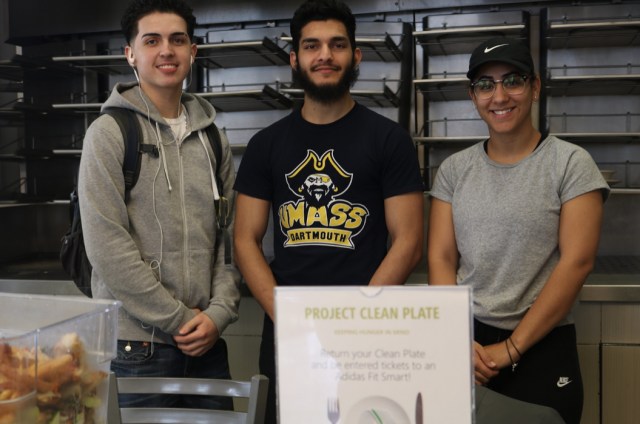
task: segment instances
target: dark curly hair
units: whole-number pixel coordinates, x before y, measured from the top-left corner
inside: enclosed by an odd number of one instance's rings
[[[138,34],[138,22],[145,16],[155,13],[172,13],[177,15],[184,19],[187,25],[187,33],[190,40],[193,39],[194,31],[196,24],[196,19],[192,10],[187,3],[182,0],[133,0],[128,6],[123,15],[121,22],[122,29],[129,46]]]
[[[345,25],[352,49],[355,50],[356,46],[355,40],[356,22],[351,10],[345,3],[339,0],[308,0],[297,9],[290,24],[290,28],[292,39],[292,47],[294,52],[298,54],[302,28],[312,21],[325,21],[333,19],[343,23]]]

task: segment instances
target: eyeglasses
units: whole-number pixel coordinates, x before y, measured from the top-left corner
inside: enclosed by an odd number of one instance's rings
[[[489,99],[494,95],[496,88],[496,83],[502,83],[502,86],[505,92],[510,95],[517,95],[523,93],[526,87],[526,80],[533,77],[526,75],[519,75],[515,74],[499,80],[483,79],[470,84],[476,97],[480,99]]]

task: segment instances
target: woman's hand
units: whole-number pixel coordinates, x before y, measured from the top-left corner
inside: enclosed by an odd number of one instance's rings
[[[508,367],[512,365],[512,360],[513,358],[513,363],[517,363],[520,359],[520,357],[516,351],[512,347],[509,341],[509,352],[507,352],[507,348],[504,341],[498,343],[490,345],[484,346],[485,351],[493,360],[496,364],[498,370]],[[509,353],[511,354],[511,358],[509,357]]]
[[[498,375],[498,366],[492,357],[487,351],[486,348],[474,341],[474,351],[475,383],[478,385],[484,386],[488,383],[490,379]],[[490,345],[489,347],[494,345]]]

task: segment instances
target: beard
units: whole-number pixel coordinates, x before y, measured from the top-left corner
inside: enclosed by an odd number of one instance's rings
[[[356,82],[359,75],[359,69],[353,66],[353,58],[351,62],[347,67],[337,83],[316,84],[310,78],[308,69],[298,68],[301,70],[293,70],[293,79],[304,91],[309,98],[314,101],[325,105],[329,105],[345,96]]]
[[[304,198],[309,206],[319,208],[327,205],[329,201],[328,197],[329,191],[326,186],[314,185],[309,187],[305,190],[303,190],[303,194]]]

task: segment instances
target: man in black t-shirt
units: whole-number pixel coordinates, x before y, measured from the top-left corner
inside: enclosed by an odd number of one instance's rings
[[[423,238],[423,189],[417,157],[411,138],[400,125],[354,102],[348,91],[357,79],[361,53],[355,46],[355,20],[346,4],[335,0],[311,0],[297,10],[291,23],[293,47],[290,57],[295,79],[305,91],[304,107],[253,136],[243,157],[234,188],[239,192],[236,206],[235,259],[254,296],[266,312],[260,356],[260,371],[270,378],[266,424],[275,423],[275,368],[273,338],[273,288],[277,285],[402,285],[421,257]],[[274,217],[274,260],[268,265],[260,248],[267,227],[270,206]],[[393,243],[387,252],[387,241],[390,234]]]

